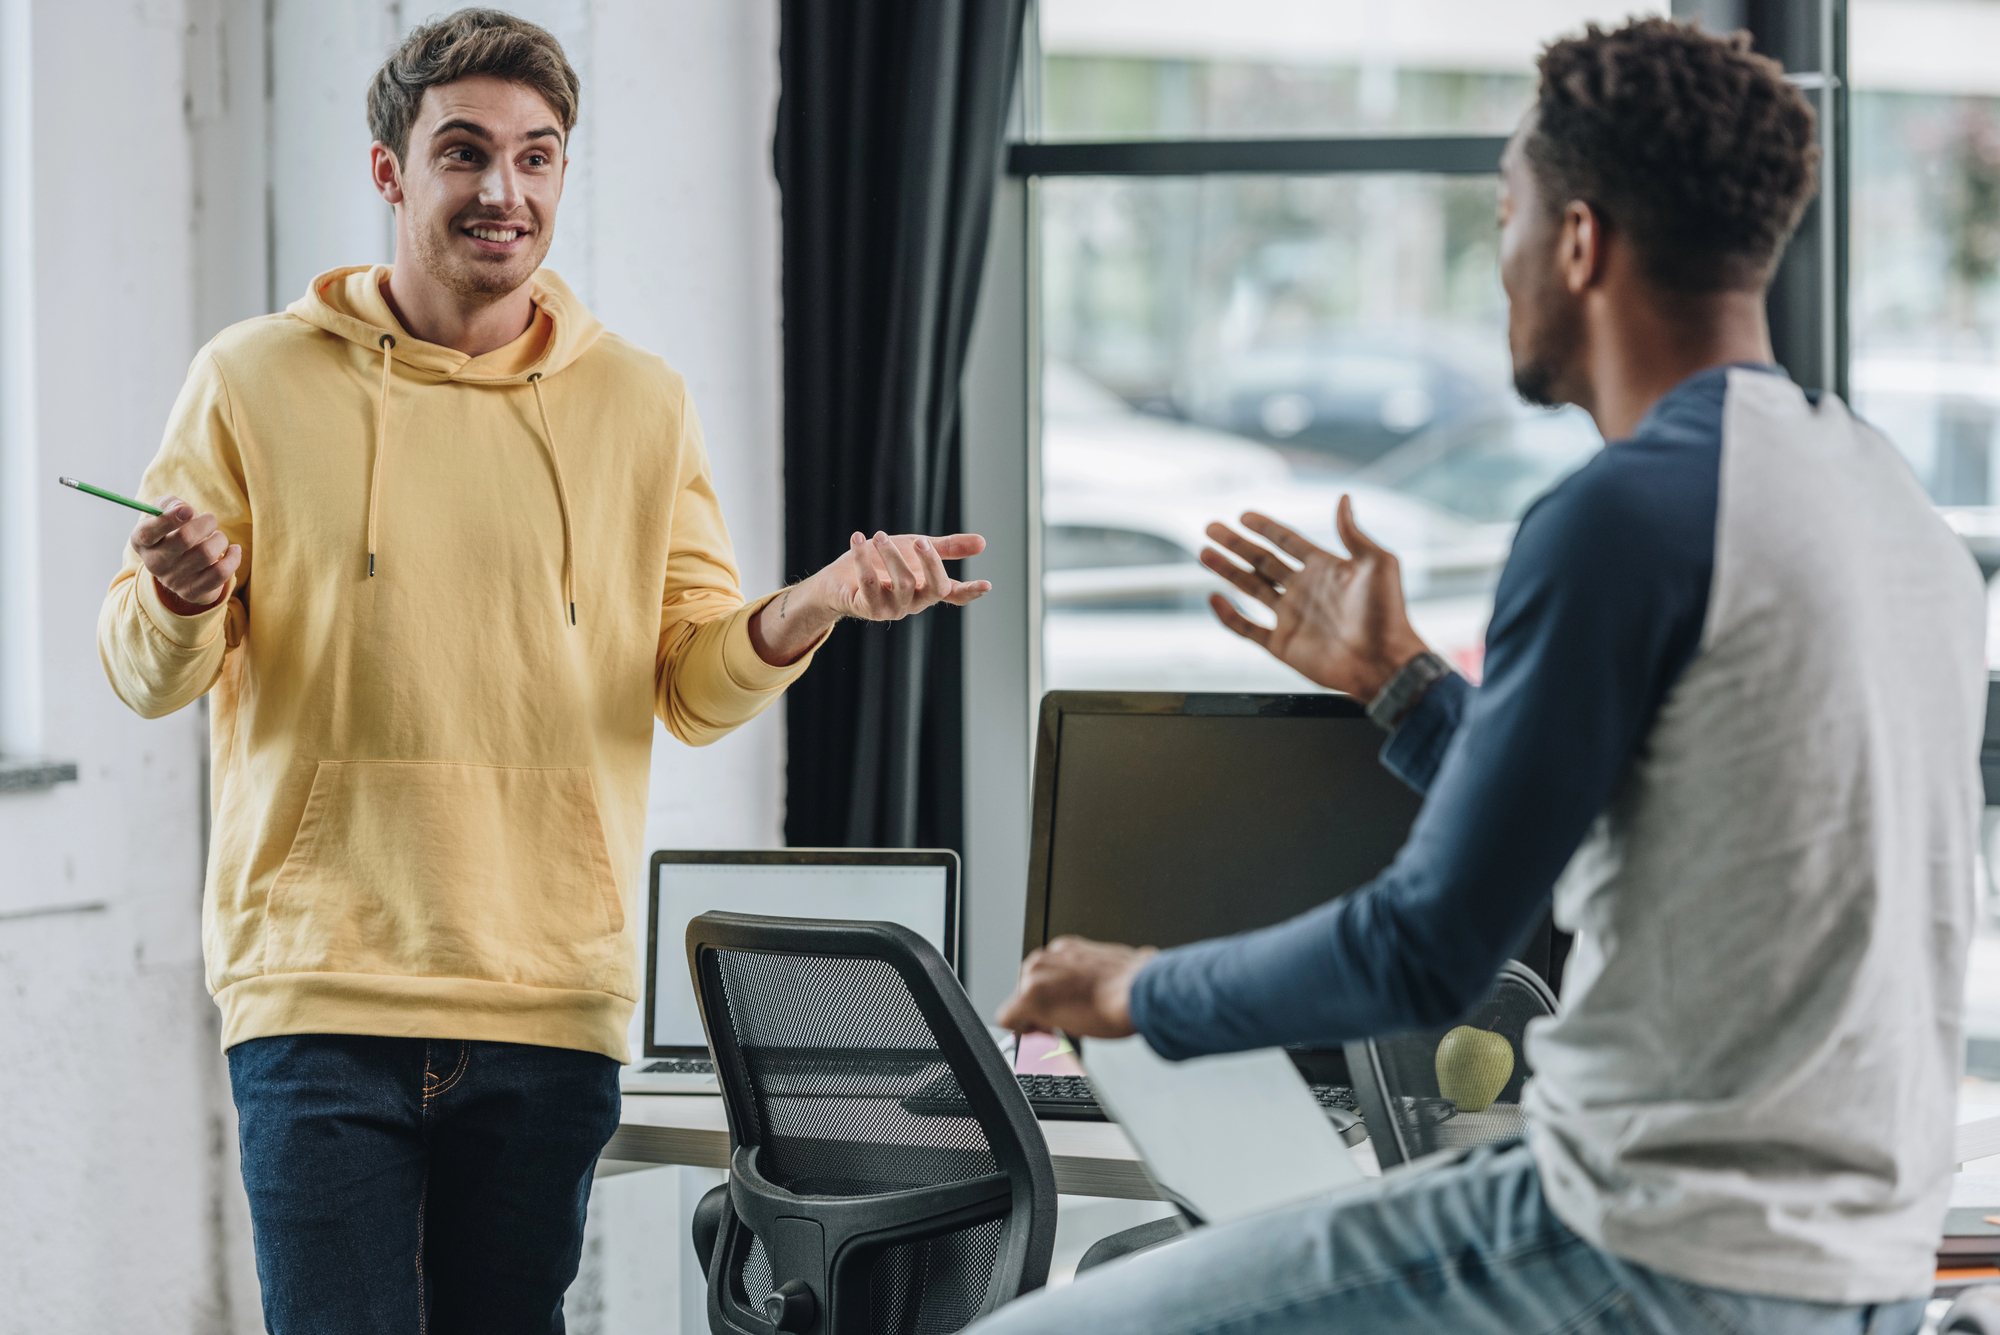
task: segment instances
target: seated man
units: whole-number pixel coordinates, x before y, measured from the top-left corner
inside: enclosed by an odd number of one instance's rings
[[[1256,627],[1217,600],[1218,615],[1320,684],[1369,700],[1393,732],[1383,759],[1429,798],[1398,860],[1373,883],[1279,927],[1160,953],[1066,939],[1030,957],[1001,1023],[1095,1036],[1139,1033],[1169,1058],[1446,1025],[1475,1004],[1548,903],[1574,939],[1559,1016],[1530,1030],[1526,1140],[1194,1235],[996,1313],[981,1335],[1027,1332],[1641,1332],[1888,1333],[1918,1330],[1948,1192],[1980,782],[1983,598],[1977,571],[1893,448],[1834,399],[1806,396],[1772,362],[1763,290],[1814,186],[1817,152],[1810,108],[1747,43],[1652,19],[1555,43],[1543,55],[1538,98],[1502,161],[1501,259],[1517,388],[1530,402],[1582,405],[1611,444],[1527,514],[1496,594],[1483,686],[1475,689],[1428,655],[1404,615],[1395,561],[1340,512],[1343,559],[1256,515],[1245,521],[1291,560],[1217,527],[1205,561],[1276,612],[1275,629]]]

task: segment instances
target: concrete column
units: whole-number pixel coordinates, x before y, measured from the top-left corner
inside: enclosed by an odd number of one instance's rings
[[[42,751],[42,631],[39,581],[38,463],[34,325],[36,309],[34,246],[33,6],[29,0],[0,0],[0,628],[0,757],[38,758]]]

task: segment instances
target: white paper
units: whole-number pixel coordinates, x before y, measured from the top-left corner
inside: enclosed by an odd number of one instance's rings
[[[1222,1223],[1358,1183],[1364,1176],[1297,1070],[1280,1048],[1170,1062],[1158,1056],[1141,1036],[1118,1040],[1086,1040],[1080,1058],[1098,1100],[1129,1137],[1161,1193],[1207,1223]]]

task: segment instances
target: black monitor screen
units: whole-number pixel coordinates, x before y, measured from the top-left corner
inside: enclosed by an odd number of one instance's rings
[[[1052,693],[1045,704],[1038,761],[1035,854],[1027,928],[1029,948],[1062,934],[1166,947],[1276,923],[1359,887],[1389,865],[1405,840],[1421,799],[1378,763],[1384,736],[1351,700],[1339,697],[1168,696]]]

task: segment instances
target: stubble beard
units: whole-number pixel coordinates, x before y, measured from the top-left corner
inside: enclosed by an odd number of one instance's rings
[[[1554,390],[1556,371],[1546,361],[1515,362],[1513,377],[1513,386],[1518,396],[1529,405],[1544,408],[1560,406]]]
[[[1516,394],[1530,405],[1546,408],[1559,407],[1571,400],[1564,393],[1563,384],[1582,341],[1581,320],[1573,310],[1549,302],[1536,311],[1520,342],[1526,346],[1510,348],[1513,362],[1513,383]]]
[[[421,229],[413,239],[416,257],[421,267],[448,291],[463,299],[495,301],[516,291],[540,268],[552,241],[546,230],[538,227],[531,235],[529,249],[501,264],[467,256],[458,244],[460,226],[471,220],[453,218],[437,229]]]

